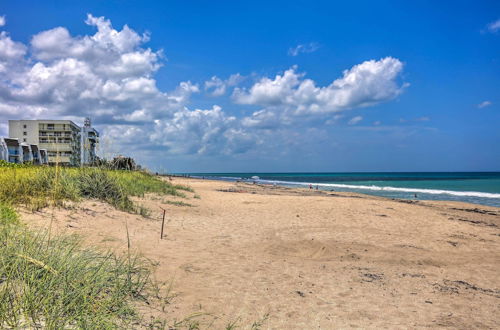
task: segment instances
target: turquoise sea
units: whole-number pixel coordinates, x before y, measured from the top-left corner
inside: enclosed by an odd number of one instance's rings
[[[185,173],[191,176],[230,181],[241,180],[248,180],[266,184],[274,184],[293,187],[307,187],[311,184],[321,190],[348,191],[387,197],[392,198],[415,199],[415,193],[417,199],[428,200],[445,200],[460,201],[500,207],[500,172],[393,172],[383,172],[379,173]],[[259,177],[256,181],[251,177]]]

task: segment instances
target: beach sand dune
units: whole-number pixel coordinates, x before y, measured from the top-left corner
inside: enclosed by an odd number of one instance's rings
[[[181,199],[153,195],[136,200],[153,211],[149,219],[117,211],[108,205],[95,201],[84,201],[72,209],[48,210],[37,213],[23,212],[23,219],[32,226],[48,227],[52,217],[54,231],[82,234],[88,244],[125,251],[127,242],[125,224],[127,224],[133,248],[157,264],[155,274],[159,281],[173,281],[173,291],[176,295],[165,311],[157,314],[170,320],[184,318],[195,312],[207,313],[199,317],[203,327],[208,326],[218,329],[235,320],[248,328],[254,322],[265,318],[262,328],[281,329],[384,328],[417,328],[492,329],[500,327],[500,209],[456,202],[397,201],[351,193],[326,192],[204,180],[175,178],[173,182],[191,185],[202,198],[183,199],[194,206],[179,206],[165,203]],[[167,222],[164,239],[160,241],[161,207],[167,209]]]

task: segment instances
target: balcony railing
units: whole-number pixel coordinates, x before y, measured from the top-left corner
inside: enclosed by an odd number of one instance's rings
[[[39,143],[50,144],[71,144],[75,142],[74,140],[70,140],[54,139],[41,139],[40,138]]]
[[[72,135],[71,133],[67,133],[63,134],[62,132],[58,132],[50,133],[40,132],[39,135],[41,137],[72,137]]]

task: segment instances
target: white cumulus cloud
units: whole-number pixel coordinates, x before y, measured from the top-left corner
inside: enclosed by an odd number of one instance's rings
[[[174,153],[185,154],[206,154],[221,153],[228,154],[244,152],[253,145],[254,138],[244,131],[237,128],[237,119],[232,116],[228,116],[222,111],[221,107],[215,105],[212,109],[204,110],[199,109],[192,111],[186,109],[176,112],[173,118],[168,120],[155,120],[154,132],[151,137],[153,142],[163,146]]]
[[[343,72],[343,76],[335,80],[328,86],[320,87],[311,79],[305,79],[303,73],[297,73],[297,68],[293,67],[287,70],[281,75],[277,75],[273,78],[263,78],[248,89],[236,88],[233,94],[233,99],[240,104],[257,105],[263,107],[268,112],[272,111],[284,121],[289,120],[293,117],[325,115],[350,109],[369,106],[388,101],[393,99],[400,95],[408,84],[397,82],[403,68],[403,63],[395,58],[387,57],[379,60],[370,60],[354,66],[350,69]],[[249,119],[255,122],[258,116],[264,118],[261,112],[255,114]],[[272,117],[266,114],[265,118]]]
[[[242,82],[245,78],[238,73],[231,75],[228,79],[223,80],[216,76],[212,76],[210,80],[206,81],[204,85],[205,87],[205,91],[209,93],[210,95],[215,96],[221,96],[225,94],[228,88],[233,87],[237,85]]]
[[[27,47],[21,43],[13,41],[10,37],[8,33],[3,30],[0,34],[0,61],[20,60],[26,53]]]

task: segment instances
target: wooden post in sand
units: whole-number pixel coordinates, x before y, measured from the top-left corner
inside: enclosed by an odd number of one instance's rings
[[[165,220],[166,211],[167,210],[163,209],[163,215],[162,222],[161,231],[161,235],[160,239],[163,239],[164,226]]]

